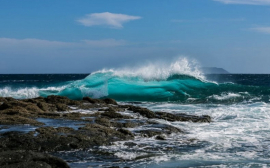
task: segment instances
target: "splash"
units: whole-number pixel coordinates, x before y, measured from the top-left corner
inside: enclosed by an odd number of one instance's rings
[[[110,73],[110,75],[120,77],[136,78],[141,78],[147,81],[156,80],[165,80],[174,75],[183,75],[192,76],[198,79],[205,80],[205,78],[203,74],[199,69],[200,69],[198,62],[194,60],[189,61],[187,58],[179,58],[172,63],[158,63],[158,62],[149,64],[144,66],[132,68],[114,69],[110,69],[108,70],[106,69],[92,73],[92,75],[94,75],[100,73],[104,74],[106,73]]]

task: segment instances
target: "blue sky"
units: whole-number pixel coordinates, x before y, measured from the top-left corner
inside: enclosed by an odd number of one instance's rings
[[[78,1],[70,0],[46,0],[41,1],[33,0],[0,0],[0,73],[86,73],[105,68],[115,68],[125,66],[134,66],[157,60],[169,61],[179,57],[186,57],[197,60],[202,66],[221,67],[233,73],[270,73],[270,0],[138,0],[82,0]]]

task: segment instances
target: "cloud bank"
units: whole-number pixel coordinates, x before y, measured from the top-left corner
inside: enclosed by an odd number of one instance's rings
[[[262,33],[269,34],[270,34],[270,27],[257,27],[255,28],[250,28],[250,30]]]
[[[135,20],[141,19],[141,17],[122,14],[118,14],[107,12],[103,12],[105,13],[96,13],[88,14],[84,17],[77,20],[75,20],[85,26],[91,27],[92,26],[108,26],[112,28],[123,28],[123,24],[130,21]]]
[[[240,4],[255,5],[270,5],[270,0],[213,0],[216,1],[221,2],[227,4]]]

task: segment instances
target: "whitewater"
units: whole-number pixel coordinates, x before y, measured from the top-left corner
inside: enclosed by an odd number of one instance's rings
[[[56,95],[66,96],[72,99],[81,99],[86,96],[97,98],[104,98],[109,97],[115,99],[123,104],[136,104],[154,111],[162,111],[172,113],[182,113],[196,115],[210,115],[214,122],[208,123],[172,122],[161,120],[156,120],[157,122],[169,124],[187,131],[183,140],[188,142],[183,143],[189,145],[183,145],[179,138],[180,135],[170,135],[167,143],[157,143],[153,141],[145,139],[135,139],[136,143],[146,143],[151,147],[159,148],[160,150],[155,151],[155,156],[150,159],[141,159],[128,163],[133,167],[270,167],[270,121],[270,75],[242,74],[210,75],[204,75],[201,71],[196,61],[191,61],[185,58],[181,58],[171,63],[154,63],[139,67],[132,68],[110,69],[100,70],[84,76],[69,75],[63,76],[63,80],[59,80],[59,76],[47,75],[18,77],[10,75],[0,77],[0,96],[5,97],[12,97],[21,99],[41,96]],[[103,147],[103,151],[113,151],[117,157],[127,160],[131,160],[136,157],[142,155],[144,151],[140,149],[130,149],[123,145],[124,142],[120,142],[114,146],[108,147]],[[173,152],[162,150],[166,146],[175,146],[179,146],[178,152]],[[86,163],[78,163],[72,164],[77,167],[84,167]]]

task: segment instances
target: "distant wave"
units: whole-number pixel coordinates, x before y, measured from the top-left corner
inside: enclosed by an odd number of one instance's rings
[[[260,101],[269,102],[270,89],[268,87],[258,86],[250,86],[231,83],[218,83],[206,80],[204,76],[200,71],[196,63],[188,61],[185,57],[170,64],[152,64],[136,68],[117,69],[103,70],[92,73],[84,79],[71,82],[60,83],[55,86],[50,86],[41,88],[33,87],[12,89],[8,87],[0,88],[0,96],[20,98],[30,98],[39,96],[58,95],[66,96],[73,99],[80,99],[85,96],[89,96],[95,98],[100,98],[109,97],[121,101],[139,101],[166,102],[170,101],[184,103],[232,103],[254,101]]]

